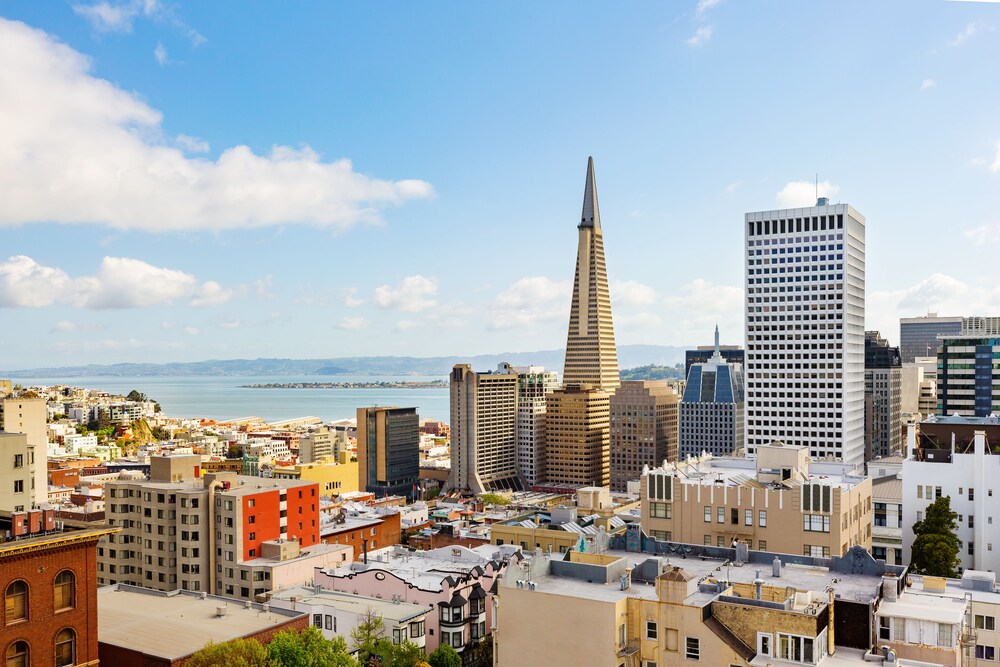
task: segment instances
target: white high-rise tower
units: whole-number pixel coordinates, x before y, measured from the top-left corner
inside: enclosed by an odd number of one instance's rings
[[[813,458],[832,457],[851,463],[864,462],[865,219],[847,204],[831,205],[822,197],[815,207],[748,213],[745,217],[746,251],[745,297],[746,313],[746,453],[753,454],[758,446],[777,442],[808,447]]]

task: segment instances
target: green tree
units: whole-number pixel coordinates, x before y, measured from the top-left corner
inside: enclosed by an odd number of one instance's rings
[[[303,632],[288,630],[277,633],[265,649],[273,664],[282,667],[356,667],[357,663],[348,652],[346,642],[341,636],[332,641],[325,639],[321,631],[313,625]]]
[[[203,648],[191,655],[184,663],[186,667],[218,667],[224,665],[228,667],[277,667],[269,658],[267,649],[258,641],[251,639],[238,639],[218,644],[211,642]]]
[[[462,663],[461,658],[454,648],[446,644],[442,644],[429,655],[428,662],[432,667],[461,667]]]
[[[126,397],[126,400],[136,402],[144,402],[148,400],[147,396],[143,393],[137,390],[133,389],[129,393]]]
[[[351,631],[352,649],[358,652],[359,659],[363,660],[368,653],[378,653],[379,643],[386,640],[386,631],[384,622],[381,616],[369,610],[365,615],[359,616],[359,622],[356,628]]]
[[[425,649],[405,639],[401,644],[395,645],[388,642],[384,642],[388,645],[388,652],[389,661],[383,660],[383,667],[415,667],[426,659]]]
[[[440,487],[435,487],[428,489],[425,495],[425,500],[432,500],[438,497],[441,491]]]
[[[512,502],[507,498],[501,495],[494,493],[481,494],[480,498],[485,505],[508,505]]]
[[[916,573],[945,577],[958,577],[960,541],[957,536],[957,514],[950,509],[950,496],[944,496],[937,499],[926,509],[924,519],[915,523],[913,527],[914,539],[912,546],[911,569]]]

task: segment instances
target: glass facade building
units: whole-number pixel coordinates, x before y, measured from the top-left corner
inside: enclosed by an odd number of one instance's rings
[[[938,357],[938,413],[946,416],[985,417],[1000,412],[1000,336],[961,336],[941,336]]]
[[[901,318],[900,323],[900,355],[902,364],[913,363],[916,357],[935,357],[938,351],[938,336],[958,334],[962,332],[963,324],[963,317],[940,317],[933,314],[927,316],[912,318]]]

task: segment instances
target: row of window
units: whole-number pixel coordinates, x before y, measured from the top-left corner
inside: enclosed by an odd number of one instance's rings
[[[76,663],[76,632],[70,628],[63,628],[55,637],[54,644],[54,667],[70,667]],[[14,642],[8,646],[5,652],[5,667],[30,667],[38,663],[32,662],[30,644],[26,641],[20,640]]]
[[[29,620],[29,587],[26,581],[16,580],[7,585],[4,598],[5,624],[9,625],[17,622]],[[75,574],[69,570],[63,570],[57,574],[53,581],[53,599],[55,611],[74,608],[75,596]]]

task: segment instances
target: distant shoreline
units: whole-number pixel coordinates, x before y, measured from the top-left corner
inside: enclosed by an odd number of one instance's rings
[[[372,382],[305,382],[283,383],[266,383],[239,385],[239,388],[266,389],[397,389],[443,388],[449,386],[445,380],[435,380],[433,381],[394,381]]]

